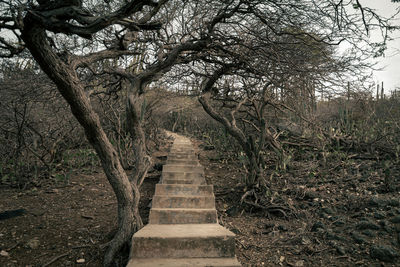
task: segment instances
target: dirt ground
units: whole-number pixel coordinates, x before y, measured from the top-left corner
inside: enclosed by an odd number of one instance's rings
[[[207,182],[214,185],[219,219],[220,223],[237,234],[237,257],[244,266],[400,266],[400,168],[395,166],[391,173],[391,190],[387,190],[387,178],[376,162],[369,160],[354,160],[349,164],[345,162],[333,163],[322,168],[315,162],[295,161],[286,173],[270,175],[269,181],[275,193],[271,198],[287,204],[288,210],[275,214],[238,205],[245,189],[239,184],[244,172],[239,163],[214,150],[203,150],[200,142],[192,139],[199,151],[200,162],[205,168]],[[104,175],[100,170],[85,174],[76,170],[71,176],[69,184],[61,186],[53,183],[27,190],[20,190],[4,187],[0,189],[0,211],[23,209],[27,211],[21,216],[0,221],[0,266],[101,266],[105,245],[110,239],[116,223],[116,200]],[[160,166],[166,159],[167,147],[163,146],[153,155],[157,164],[142,186],[141,212],[143,220],[147,223],[150,202],[160,175]],[[121,254],[116,266],[125,266],[128,255],[128,249]]]
[[[286,203],[290,210],[283,213],[271,214],[262,210],[244,208],[238,204],[244,192],[244,188],[239,182],[244,175],[243,169],[238,162],[232,161],[221,152],[200,150],[200,163],[206,167],[206,181],[214,186],[220,223],[236,234],[237,254],[239,261],[246,266],[400,266],[400,166],[393,166],[390,175],[390,194],[387,189],[388,179],[378,163],[370,160],[333,161],[322,167],[314,161],[294,161],[290,169],[284,174],[275,173],[269,177],[269,183],[274,192],[272,199],[276,199],[276,203]]]

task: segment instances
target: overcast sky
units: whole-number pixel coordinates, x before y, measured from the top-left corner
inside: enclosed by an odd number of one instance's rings
[[[393,37],[397,38],[388,44],[388,49],[385,54],[385,58],[378,58],[379,63],[378,66],[380,67],[384,67],[384,71],[378,71],[374,72],[374,80],[381,82],[383,81],[386,92],[400,86],[400,32],[398,31]],[[378,14],[385,16],[390,16],[396,13],[396,9],[400,8],[400,3],[392,3],[391,0],[360,0],[361,4],[369,7],[375,9]],[[396,26],[400,26],[400,16],[397,16],[398,18],[396,22]]]

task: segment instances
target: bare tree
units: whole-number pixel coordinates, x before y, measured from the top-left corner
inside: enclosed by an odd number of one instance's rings
[[[255,1],[243,1],[240,9],[235,15],[228,19],[215,30],[213,45],[208,53],[199,58],[194,66],[190,67],[194,77],[205,76],[199,90],[201,94],[199,100],[208,114],[223,125],[241,146],[248,160],[248,172],[247,187],[249,191],[258,187],[269,188],[263,177],[263,166],[265,162],[264,152],[266,145],[273,149],[284,166],[286,162],[284,151],[278,139],[279,133],[273,122],[277,114],[287,114],[307,123],[312,123],[301,109],[303,105],[314,106],[316,94],[323,90],[333,92],[347,87],[347,82],[351,79],[365,81],[368,75],[365,71],[371,69],[374,65],[368,60],[383,53],[389,30],[397,29],[390,25],[390,20],[380,17],[372,10],[363,6],[357,1],[340,1],[336,3],[332,1]],[[382,31],[382,44],[371,43],[367,34],[374,28]],[[342,43],[348,46],[346,53],[340,52],[338,48]]]
[[[55,84],[69,105],[73,114],[84,129],[88,140],[98,154],[105,173],[115,193],[118,203],[118,230],[108,247],[104,261],[105,266],[111,265],[114,256],[124,243],[129,242],[132,233],[143,226],[138,210],[140,195],[139,189],[151,163],[146,151],[141,112],[143,104],[144,92],[147,86],[167,72],[176,64],[190,61],[192,56],[208,47],[211,42],[214,28],[237,11],[242,1],[228,1],[222,2],[210,0],[198,2],[194,1],[143,0],[123,1],[30,1],[0,1],[0,30],[7,32],[9,37],[0,38],[1,57],[14,57],[27,48],[41,68]],[[133,175],[129,178],[121,164],[118,153],[109,140],[91,103],[90,95],[98,93],[113,95],[124,87],[126,88],[126,114],[128,129],[132,138],[135,163]],[[175,25],[177,20],[183,21],[180,28],[176,29]]]
[[[72,146],[76,147],[86,143],[82,139],[83,134],[72,115],[68,112],[68,107],[55,88],[51,81],[42,73],[37,73],[38,69],[30,58],[16,62],[4,61],[1,67],[2,76],[1,81],[0,96],[2,100],[0,106],[1,117],[0,122],[1,163],[3,173],[8,175],[10,184],[22,187],[43,182],[39,178],[48,177],[55,167],[55,163],[59,163],[65,150]]]

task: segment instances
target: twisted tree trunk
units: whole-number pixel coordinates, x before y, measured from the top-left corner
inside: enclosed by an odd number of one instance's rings
[[[110,266],[115,255],[124,243],[129,242],[134,230],[136,221],[141,217],[138,214],[137,209],[140,196],[138,189],[132,187],[127,175],[122,167],[117,153],[105,133],[102,127],[98,116],[93,109],[81,83],[78,78],[75,71],[68,63],[68,58],[65,62],[57,55],[48,42],[45,30],[32,19],[29,14],[24,18],[24,23],[25,27],[22,31],[22,37],[28,49],[44,71],[52,80],[56,85],[61,94],[67,101],[73,114],[84,129],[87,139],[96,151],[99,157],[106,176],[114,191],[118,202],[118,231],[110,243],[106,252],[104,260],[104,266]]]
[[[148,171],[152,163],[150,156],[147,154],[145,133],[142,124],[144,113],[144,94],[139,95],[136,90],[130,93],[128,97],[126,115],[127,113],[127,125],[133,141],[133,149],[135,161],[134,169],[130,178],[132,188],[135,193],[135,198],[134,215],[136,219],[136,225],[138,231],[143,225],[139,212],[139,202],[140,194],[139,190]]]

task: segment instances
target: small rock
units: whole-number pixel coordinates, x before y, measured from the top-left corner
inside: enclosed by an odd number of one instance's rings
[[[327,232],[326,235],[326,239],[329,240],[334,240],[345,241],[347,240],[343,237],[338,235],[331,232]]]
[[[342,246],[338,246],[337,245],[336,250],[340,256],[341,254],[342,256],[346,254],[345,252],[345,248]]]
[[[391,234],[395,232],[395,228],[393,228],[391,227],[387,225],[382,228],[388,233]]]
[[[305,191],[304,199],[307,200],[312,200],[316,198],[318,198],[319,195],[316,193],[312,191],[307,191],[306,193]]]
[[[288,230],[288,228],[284,225],[279,225],[278,227],[278,231],[279,230],[283,232],[289,231]]]
[[[336,247],[337,246],[337,242],[335,241],[330,240],[329,242],[328,240],[328,244],[333,247]]]
[[[273,228],[275,225],[275,223],[269,222],[270,223],[266,223],[265,226],[266,229]]]
[[[330,215],[329,220],[333,222],[334,221],[338,220],[340,217],[338,216],[331,216]]]
[[[336,220],[336,222],[335,220],[333,224],[336,226],[341,226],[345,224],[346,222],[344,218],[340,218]]]
[[[381,237],[386,238],[387,237],[387,233],[383,231],[379,232],[378,231],[378,236]]]
[[[236,229],[237,228],[233,228],[229,230],[231,231],[236,234],[237,234],[237,235],[241,233],[240,230]]]
[[[318,229],[324,229],[326,228],[324,224],[321,222],[319,221],[315,223],[314,224],[311,228],[312,233],[313,232],[317,232]]]
[[[387,216],[391,217],[396,215],[395,214],[393,211],[388,211],[387,214]]]
[[[296,262],[294,266],[297,267],[303,267],[304,265],[304,260],[300,260]]]
[[[374,197],[370,199],[367,203],[368,206],[374,207],[378,207],[385,206],[386,202],[386,201],[383,200],[376,197]]]
[[[393,248],[381,245],[376,245],[372,247],[371,246],[370,253],[371,258],[380,260],[386,262],[393,262],[397,259],[396,258],[400,257],[399,253],[393,249]]]
[[[357,244],[361,244],[366,243],[366,239],[360,235],[356,233],[352,233],[352,237]]]
[[[280,256],[279,262],[280,261],[282,264],[285,260],[285,257],[284,256]]]
[[[359,212],[356,213],[350,217],[355,218],[360,218],[360,220],[363,220],[365,218],[365,220],[368,220],[364,217],[363,218],[364,214],[365,213]]]
[[[385,215],[381,212],[375,212],[374,214],[374,218],[379,219],[384,219],[385,217]]]
[[[78,259],[76,262],[79,264],[85,263],[85,259],[81,258],[82,259]]]
[[[388,222],[384,220],[380,220],[382,221],[379,221],[379,226],[380,224],[383,228],[384,227],[388,225]]]
[[[226,214],[231,217],[237,216],[238,215],[240,211],[238,207],[237,206],[233,206],[231,207],[226,210]]]
[[[368,192],[369,191],[373,191],[371,192],[375,191],[376,187],[367,187]],[[379,184],[379,183],[380,182],[376,183]]]
[[[0,251],[0,256],[9,257],[9,253],[7,251],[3,250]]]
[[[360,222],[356,225],[356,229],[361,230],[371,229],[372,230],[378,230],[380,229],[379,225],[376,224],[372,222],[368,221],[362,221]]]
[[[390,199],[387,204],[393,207],[400,207],[400,201],[396,199]]]
[[[390,222],[394,223],[398,224],[396,223],[400,223],[400,215],[399,215],[397,216],[396,216],[390,219]]]
[[[360,219],[358,220],[363,221],[367,221],[368,223],[369,219],[370,218],[363,216],[362,216],[358,218]]]
[[[40,243],[38,239],[36,238],[34,238],[30,240],[25,244],[31,249],[37,249],[39,247]]]
[[[301,244],[304,245],[310,245],[312,243],[311,240],[305,237],[302,237],[301,240]]]
[[[208,150],[214,150],[215,148],[215,146],[211,145],[205,145],[204,144],[203,149],[207,151]]]
[[[374,231],[370,230],[365,230],[361,232],[363,233],[361,234],[363,234],[369,237],[376,237],[376,233]]]
[[[326,219],[330,219],[331,217],[332,216],[325,213],[321,213],[320,216],[322,218]]]
[[[325,207],[321,209],[321,211],[327,214],[332,215],[334,212],[331,208]]]

